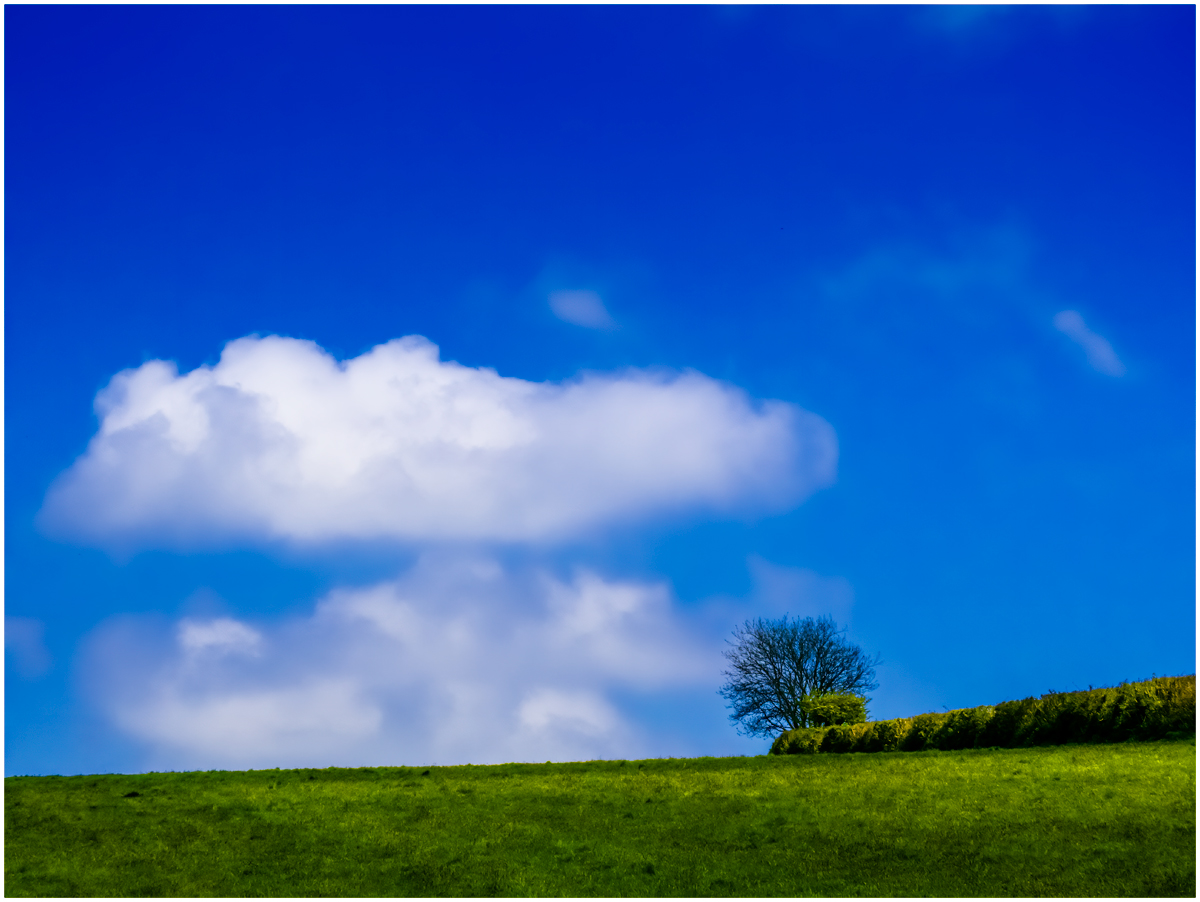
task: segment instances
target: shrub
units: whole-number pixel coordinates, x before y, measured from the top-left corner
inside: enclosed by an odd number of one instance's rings
[[[993,707],[993,715],[984,727],[977,744],[983,747],[1009,747],[1016,744],[1016,738],[1031,709],[1038,701],[1032,698],[1003,702]]]
[[[976,747],[1007,747],[1075,742],[1121,741],[1129,739],[1149,740],[1192,735],[1196,733],[1196,675],[1167,677],[1091,690],[1046,695],[945,713],[929,713],[910,718],[868,723],[849,720],[829,726],[788,731],[775,740],[771,754],[939,749],[948,750]],[[840,708],[830,702],[827,717],[832,720],[859,709],[849,703]],[[842,696],[859,702],[860,697]]]
[[[927,713],[913,717],[908,731],[901,741],[899,747],[903,751],[919,751],[927,747],[928,741],[948,715],[935,713]]]
[[[1111,733],[1110,716],[1112,689],[1099,689],[1075,694],[1072,700],[1072,708],[1069,716],[1071,720],[1067,733],[1072,737],[1067,741],[1080,742],[1092,742],[1105,741]]]
[[[831,726],[835,725],[861,723],[866,721],[866,699],[858,695],[827,693],[818,695],[808,695],[803,697],[800,704],[801,709],[808,718],[812,726]]]
[[[1159,700],[1151,688],[1144,685],[1120,685],[1115,701],[1113,723],[1115,737],[1121,739],[1132,738],[1141,733],[1149,732],[1158,712],[1156,709],[1160,707]]]
[[[1195,730],[1195,677],[1186,678],[1155,678],[1145,682],[1120,685],[1117,689],[1112,720],[1115,739],[1135,738],[1144,739],[1160,738],[1170,731]]]
[[[866,732],[866,724],[842,724],[828,727],[818,749],[823,752],[844,753],[854,751],[857,740]]]
[[[1039,739],[1039,743],[1054,744],[1088,742],[1103,739],[1102,720],[1103,704],[1102,695],[1092,690],[1043,697],[1043,703],[1046,710],[1048,725]]]
[[[1162,678],[1161,690],[1164,703],[1164,736],[1168,732],[1183,732],[1195,734],[1196,729],[1196,679],[1194,675],[1184,677]]]
[[[987,724],[994,718],[995,710],[991,705],[952,711],[927,740],[927,744],[942,750],[955,750],[975,747],[981,744],[979,740],[983,737]]]
[[[1026,712],[1025,717],[1018,729],[1015,739],[1015,744],[1026,746],[1030,745],[1049,744],[1060,741],[1059,716],[1063,709],[1061,694],[1049,694],[1036,699]]]
[[[908,729],[908,721],[897,719],[893,720],[875,722],[866,724],[866,728],[859,737],[855,747],[856,751],[870,752],[895,751],[899,749],[900,743]]]
[[[828,728],[799,728],[781,734],[775,741],[770,750],[770,754],[812,754],[817,752]]]
[[[1056,744],[1070,742],[1121,741],[1131,739],[1151,740],[1165,737],[1170,732],[1195,731],[1195,675],[1185,677],[1157,678],[1136,683],[1123,683],[1114,687],[1067,693],[1048,693],[1040,698],[1006,703],[996,706],[996,716],[987,731],[988,737],[983,744],[1012,745]]]

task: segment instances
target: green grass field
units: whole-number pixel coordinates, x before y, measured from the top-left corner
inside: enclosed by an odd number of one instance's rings
[[[483,766],[180,773],[62,777],[12,777],[5,780],[5,893],[20,896],[1196,896],[1195,745],[1194,740],[959,751]]]

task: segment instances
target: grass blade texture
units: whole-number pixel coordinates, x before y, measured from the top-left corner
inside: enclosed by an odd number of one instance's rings
[[[1080,896],[1195,896],[1195,745],[1192,739],[1025,748],[451,767],[208,772],[6,779],[5,891],[8,896]]]

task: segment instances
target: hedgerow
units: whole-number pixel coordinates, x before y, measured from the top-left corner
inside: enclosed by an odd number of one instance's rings
[[[770,754],[809,754],[819,752],[856,752],[946,750],[1159,739],[1195,733],[1196,675],[1165,677],[1076,692],[1051,692],[1041,696],[940,713],[928,713],[894,720],[797,729],[781,734],[771,747]]]

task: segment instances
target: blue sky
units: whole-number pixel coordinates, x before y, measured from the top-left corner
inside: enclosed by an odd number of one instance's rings
[[[5,774],[757,754],[770,742],[737,735],[718,696],[724,638],[745,617],[832,614],[881,665],[870,714],[884,718],[1195,670],[1195,12],[1193,7],[6,7]]]

